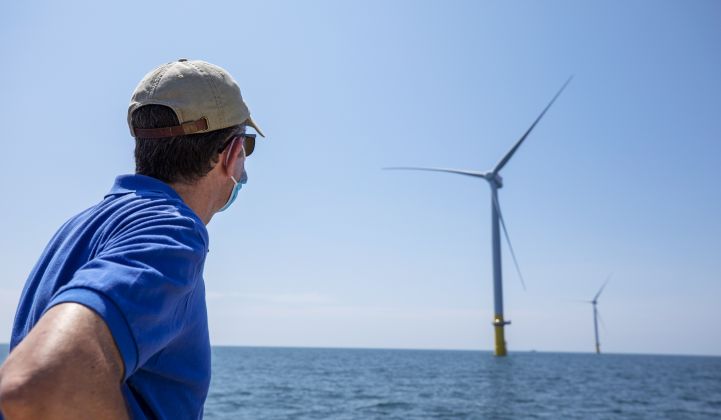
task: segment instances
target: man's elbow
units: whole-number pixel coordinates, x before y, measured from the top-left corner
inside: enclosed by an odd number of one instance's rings
[[[35,368],[34,363],[19,363],[15,365],[11,361],[0,368],[0,411],[6,420],[33,419],[85,418],[128,419],[126,404],[121,394],[119,382],[97,381],[96,375],[81,375],[71,371],[50,367]]]
[[[11,420],[17,418],[33,418],[39,406],[33,400],[37,395],[37,388],[34,393],[30,378],[24,375],[15,374],[4,365],[0,370],[0,411],[6,419]]]
[[[58,392],[58,387],[62,383],[55,370],[48,366],[44,366],[36,360],[28,360],[15,351],[9,355],[4,364],[0,368],[0,411],[7,420],[47,418],[54,408],[63,403],[61,399],[63,395]]]
[[[7,420],[27,418],[43,419],[58,418],[127,418],[127,410],[121,389],[123,364],[110,332],[102,319],[90,309],[78,304],[64,303],[49,309],[27,336],[11,352],[0,370],[0,409]]]

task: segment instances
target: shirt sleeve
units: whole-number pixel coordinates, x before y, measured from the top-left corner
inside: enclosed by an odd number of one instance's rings
[[[205,244],[192,219],[177,215],[173,217],[155,215],[135,220],[110,239],[100,252],[80,269],[72,274],[72,279],[55,294],[48,307],[67,302],[79,303],[93,310],[103,318],[108,326],[124,361],[126,379],[175,338],[183,329],[188,299],[195,290],[202,273],[206,250]]]

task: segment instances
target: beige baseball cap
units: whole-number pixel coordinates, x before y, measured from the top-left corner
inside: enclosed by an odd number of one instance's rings
[[[229,73],[220,67],[203,61],[183,59],[177,61],[161,65],[147,74],[138,85],[133,93],[128,110],[128,123],[132,137],[140,138],[159,138],[213,131],[237,125],[244,125],[252,127],[264,138],[264,134],[252,118],[249,110],[243,99],[238,85]],[[136,128],[132,126],[132,114],[138,108],[149,104],[162,105],[172,108],[181,124],[177,126],[148,129]]]

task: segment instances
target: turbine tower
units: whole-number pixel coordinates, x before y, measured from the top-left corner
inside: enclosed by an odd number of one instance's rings
[[[600,346],[598,328],[598,319],[600,316],[597,309],[598,298],[599,298],[606,285],[610,279],[611,275],[609,276],[592,300],[587,302],[593,305],[594,324],[595,340],[595,345],[596,353],[600,355]]]
[[[493,169],[484,173],[473,171],[443,168],[415,167],[392,167],[383,169],[396,170],[415,170],[444,172],[469,176],[485,179],[489,183],[491,191],[492,260],[493,266],[494,308],[495,356],[506,356],[507,352],[505,338],[504,327],[511,322],[504,319],[503,303],[500,237],[500,229],[502,228],[510,249],[512,257],[522,283],[525,287],[502,215],[498,199],[498,189],[503,188],[503,181],[500,172],[512,157],[536,125],[566,87],[573,77],[570,77],[563,85],[533,123],[521,137],[496,165]]]

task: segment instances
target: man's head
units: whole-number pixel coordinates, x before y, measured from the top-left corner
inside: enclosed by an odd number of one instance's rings
[[[224,69],[206,62],[183,59],[159,66],[144,77],[134,91],[128,110],[128,122],[131,134],[136,140],[135,156],[137,173],[154,177],[172,185],[192,185],[211,175],[219,177],[225,190],[244,177],[244,154],[243,143],[255,140],[243,136],[246,126],[252,127],[262,136],[262,132],[252,119],[236,82]]]

